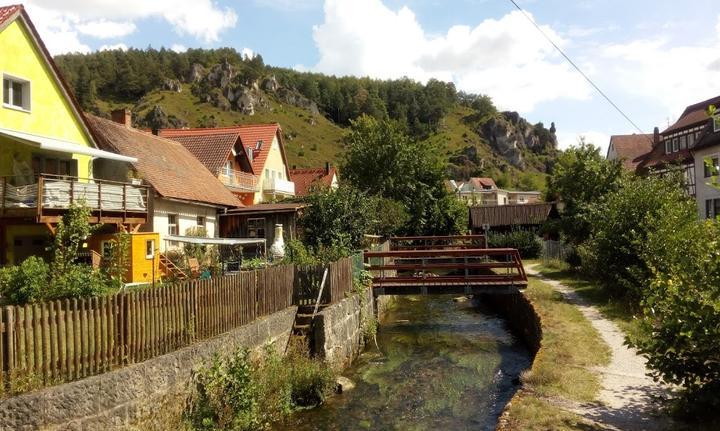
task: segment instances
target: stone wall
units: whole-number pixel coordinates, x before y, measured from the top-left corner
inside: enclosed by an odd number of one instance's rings
[[[296,312],[296,307],[291,307],[214,338],[196,343],[183,349],[111,372],[21,395],[0,401],[0,431],[21,430],[56,430],[141,429],[164,430],[177,429],[177,424],[186,402],[194,372],[209,361],[216,354],[229,354],[241,347],[255,349],[271,343],[279,350],[284,350],[290,335]]]
[[[372,316],[374,312],[374,305],[370,291],[365,298],[362,302],[359,294],[355,294],[341,301],[326,308],[317,315],[313,323],[313,332],[314,352],[325,360],[336,369],[341,369],[349,365],[352,361],[363,349],[362,324],[363,316]]]
[[[530,301],[522,292],[512,294],[488,294],[478,295],[476,299],[489,304],[503,316],[514,333],[519,336],[530,350],[533,356],[537,353],[540,348],[542,337],[541,321]]]

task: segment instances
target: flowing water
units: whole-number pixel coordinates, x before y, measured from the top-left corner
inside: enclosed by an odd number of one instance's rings
[[[429,430],[445,431],[471,429],[476,430],[493,430],[503,408],[515,392],[518,375],[531,364],[529,352],[508,330],[504,321],[490,311],[469,301],[457,302],[446,296],[400,297],[397,306],[386,315],[377,336],[377,348],[373,342],[353,365],[343,373],[357,385],[355,389],[333,397],[323,406],[294,414],[291,420],[277,428],[292,430]]]

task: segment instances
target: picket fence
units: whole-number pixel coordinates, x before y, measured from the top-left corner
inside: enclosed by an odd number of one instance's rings
[[[293,265],[284,265],[201,281],[197,280],[138,291],[128,291],[100,297],[51,301],[20,306],[4,306],[0,314],[0,393],[19,391],[26,386],[36,387],[74,380],[101,373],[167,353],[197,341],[215,336],[298,303],[294,293],[302,287],[295,284],[299,278]],[[331,264],[330,293],[327,299],[334,302],[349,291],[352,285],[351,260],[347,258]]]

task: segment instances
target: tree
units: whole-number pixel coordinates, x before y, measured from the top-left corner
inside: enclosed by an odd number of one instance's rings
[[[395,122],[387,121],[379,121],[367,115],[351,122],[351,127],[344,137],[346,151],[341,167],[344,180],[366,193],[401,202],[410,216],[405,232],[412,234],[455,233],[460,225],[456,220],[459,214],[457,206],[453,206],[443,185],[444,175],[444,165],[438,156],[439,152],[426,141],[417,141],[408,137]],[[467,220],[466,210],[462,221]]]
[[[304,233],[304,241],[307,245],[316,250],[322,247],[341,247],[350,250],[360,249],[365,234],[369,232],[373,223],[373,205],[371,199],[364,193],[350,186],[342,185],[334,191],[328,188],[316,188],[307,198],[308,206],[299,221]]]
[[[587,239],[590,232],[591,222],[588,218],[587,211],[589,206],[600,199],[605,194],[618,189],[620,179],[624,173],[619,161],[615,160],[611,161],[605,159],[600,153],[599,148],[587,143],[582,137],[578,146],[568,149],[559,156],[548,179],[547,201],[554,201],[558,200],[564,202],[564,208],[559,227],[561,231],[571,243],[578,244]]]

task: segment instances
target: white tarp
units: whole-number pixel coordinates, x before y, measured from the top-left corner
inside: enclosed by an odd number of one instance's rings
[[[216,238],[194,237],[171,235],[166,235],[164,238],[165,241],[171,241],[204,245],[236,245],[265,244],[266,240],[265,239],[247,238]]]

